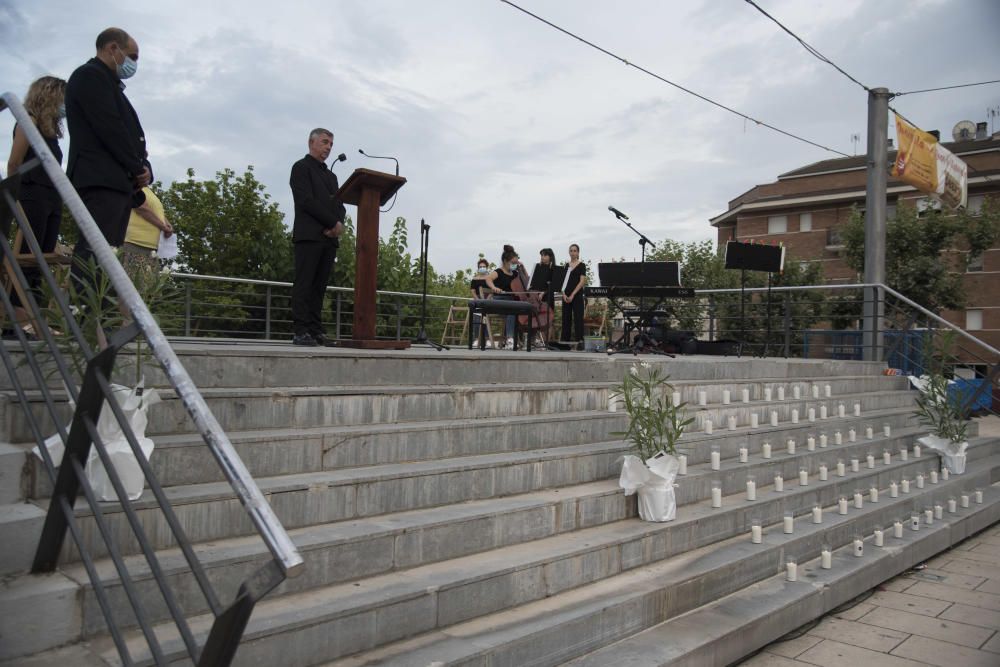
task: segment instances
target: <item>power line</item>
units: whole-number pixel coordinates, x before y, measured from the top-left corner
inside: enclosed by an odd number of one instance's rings
[[[831,66],[867,92],[870,92],[870,88],[852,76],[839,66],[821,53],[767,12],[762,8],[753,0],[744,0],[773,22],[802,45],[809,53],[821,61]]]
[[[1000,83],[1000,79],[994,80],[940,87],[894,93],[896,97],[907,95],[956,89],[977,86]]]
[[[845,153],[828,147],[787,131],[743,113],[685,87],[628,60],[570,31],[527,10],[508,0],[499,0],[504,3],[564,34],[629,66],[634,68],[658,80],[728,112],[788,137],[844,157],[851,157]]]

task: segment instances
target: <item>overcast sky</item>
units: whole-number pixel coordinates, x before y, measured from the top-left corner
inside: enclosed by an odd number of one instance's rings
[[[169,184],[192,166],[203,179],[228,166],[240,172],[250,163],[291,224],[290,164],[305,153],[308,130],[326,126],[336,134],[334,151],[349,157],[335,169],[342,180],[357,166],[391,170],[393,163],[367,160],[356,151],[397,156],[407,181],[391,214],[408,219],[412,248],[416,253],[420,217],[432,225],[430,262],[441,272],[472,266],[479,251],[496,261],[504,243],[511,243],[532,263],[539,248],[550,245],[563,262],[569,242],[578,242],[585,260],[638,256],[636,237],[606,210],[613,204],[653,239],[700,240],[715,237],[707,219],[725,210],[729,199],[783,172],[833,155],[737,118],[583,45],[496,0],[250,0],[130,2],[114,0],[0,0],[0,88],[23,96],[32,80],[45,73],[65,77],[91,56],[96,33],[112,24],[128,30],[140,44],[140,65],[126,91],[141,116],[157,178]],[[852,155],[851,134],[861,133],[860,153],[865,150],[866,93],[820,62],[743,0],[521,0],[518,4],[650,70],[769,123]],[[900,91],[1000,78],[1000,3],[995,0],[760,0],[759,4],[865,84]],[[893,103],[910,119],[947,137],[958,120],[986,121],[988,109],[1000,107],[1000,85],[901,97]],[[0,114],[0,148],[6,161],[13,124],[9,113]]]

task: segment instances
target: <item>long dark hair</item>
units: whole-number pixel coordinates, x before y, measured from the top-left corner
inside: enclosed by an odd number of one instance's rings
[[[507,263],[514,258],[518,256],[513,246],[509,245],[504,245],[503,252],[501,257],[503,263]]]
[[[546,256],[549,258],[551,267],[556,265],[556,260],[554,252],[551,248],[544,248],[538,253],[542,256]]]

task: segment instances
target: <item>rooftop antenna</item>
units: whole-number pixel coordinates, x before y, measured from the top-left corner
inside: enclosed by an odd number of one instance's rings
[[[995,130],[994,123],[995,119],[1000,115],[1000,105],[987,109],[987,117],[989,118],[990,126],[990,130],[991,136]]]
[[[851,135],[851,140],[853,144],[854,150],[854,154],[856,157],[858,150],[858,146],[860,142],[860,138],[861,138],[859,133],[855,133]]]

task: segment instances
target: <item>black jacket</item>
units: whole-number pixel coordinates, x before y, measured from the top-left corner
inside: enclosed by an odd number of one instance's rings
[[[293,242],[327,240],[323,232],[345,219],[346,209],[342,203],[333,198],[339,187],[338,179],[334,173],[328,169],[324,163],[308,154],[292,165],[290,182],[294,203]],[[339,239],[332,239],[335,245],[339,246]]]
[[[68,80],[65,93],[67,125],[70,136],[67,173],[76,188],[103,187],[124,192],[134,192],[133,178],[143,171],[143,161],[146,156],[145,139],[137,114],[125,95],[122,84],[116,75],[100,60],[94,58],[75,70]]]

